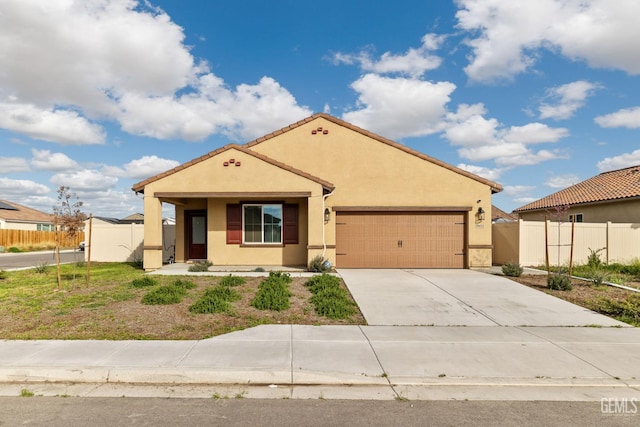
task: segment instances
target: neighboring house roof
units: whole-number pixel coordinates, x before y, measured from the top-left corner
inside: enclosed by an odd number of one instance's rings
[[[331,191],[336,187],[329,182],[320,178],[314,176],[256,152],[250,150],[243,146],[235,144],[229,144],[176,167],[163,173],[154,176],[133,185],[132,190],[138,193],[143,193],[146,185],[180,171],[231,149],[235,149],[270,164],[320,184],[326,190]]]
[[[5,200],[0,200],[0,218],[6,221],[23,222],[46,223],[53,223],[53,215],[24,206],[16,203]]]
[[[494,194],[501,191],[503,187],[499,184],[453,166],[371,132],[356,126],[325,113],[317,113],[307,118],[242,145],[230,144],[220,148],[165,172],[154,176],[133,185],[132,190],[138,193],[143,192],[146,185],[170,175],[233,148],[260,159],[271,164],[321,184],[327,191],[332,191],[335,186],[329,182],[251,150],[253,146],[282,134],[317,119],[322,118],[395,148],[417,157],[489,186]]]
[[[102,221],[108,223],[114,224],[118,224],[119,223],[119,219],[115,218],[98,216],[94,216],[93,219],[96,220]]]
[[[640,165],[635,166],[603,173],[528,204],[515,209],[514,212],[520,212],[581,204],[625,200],[640,197]]]
[[[469,172],[455,167],[449,164],[398,143],[366,130],[347,122],[325,113],[316,113],[316,114],[281,129],[249,142],[244,145],[249,148],[310,122],[318,118],[323,118],[336,124],[362,134],[379,142],[383,143],[420,158],[487,185],[491,187],[492,193],[497,193],[503,190],[500,184],[478,176]]]
[[[121,221],[143,221],[144,219],[144,214],[140,213],[135,213],[121,219]]]
[[[519,218],[517,216],[513,214],[507,213],[494,205],[492,205],[492,211],[491,216],[492,222],[502,222],[515,221]]]

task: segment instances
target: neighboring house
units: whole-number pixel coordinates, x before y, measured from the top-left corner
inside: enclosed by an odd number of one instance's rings
[[[492,223],[497,223],[510,222],[517,221],[518,219],[517,215],[507,213],[495,206],[492,206],[492,213],[491,217]]]
[[[0,229],[30,230],[45,231],[54,231],[53,215],[40,211],[12,202],[5,200],[0,200]]]
[[[540,221],[544,220],[545,216],[552,220],[583,222],[601,223],[605,222],[626,223],[640,223],[640,165],[603,173],[521,207],[514,210],[523,220]]]
[[[144,194],[144,266],[146,270],[161,268],[163,243],[162,228],[162,203],[175,204],[176,222],[175,261],[207,259],[218,265],[305,265],[316,256],[324,256],[337,268],[462,268],[490,266],[492,258],[491,233],[490,211],[492,194],[503,190],[500,185],[455,167],[326,114],[320,113],[243,145],[230,144],[134,185],[133,191]]]

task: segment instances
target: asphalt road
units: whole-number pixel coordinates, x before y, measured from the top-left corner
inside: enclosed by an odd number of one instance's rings
[[[33,267],[42,263],[45,262],[49,265],[55,265],[56,261],[53,249],[48,251],[17,253],[4,253],[0,254],[0,268],[7,270],[17,268]],[[61,251],[61,263],[71,263],[75,261],[80,261],[84,260],[84,252],[76,251]]]
[[[96,427],[122,425],[151,426],[205,425],[244,426],[422,426],[426,425],[447,426],[564,426],[575,425],[583,427],[596,426],[638,425],[640,414],[608,414],[603,412],[600,402],[577,402],[465,401],[385,401],[220,399],[117,398],[24,397],[0,397],[0,425],[84,426],[89,425]]]

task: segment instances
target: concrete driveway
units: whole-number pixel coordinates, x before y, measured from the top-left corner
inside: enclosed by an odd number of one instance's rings
[[[506,278],[470,270],[405,269],[339,269],[339,273],[355,299],[369,325],[497,326],[630,326],[625,324],[512,281]]]

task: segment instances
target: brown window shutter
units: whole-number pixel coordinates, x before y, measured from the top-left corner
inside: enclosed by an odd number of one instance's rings
[[[240,204],[236,204],[232,205],[230,203],[227,207],[227,244],[242,244],[242,207]]]
[[[283,244],[298,244],[298,204],[284,204],[283,207]]]

